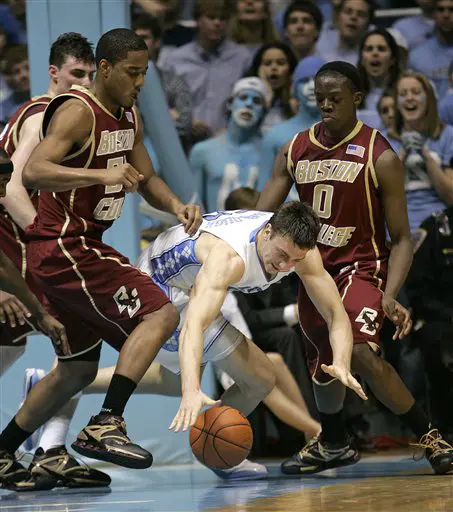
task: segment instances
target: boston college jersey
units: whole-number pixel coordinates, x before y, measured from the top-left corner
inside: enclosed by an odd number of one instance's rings
[[[238,210],[226,212],[222,211],[204,215],[202,224],[195,236],[189,236],[182,225],[176,226],[159,235],[155,241],[142,253],[138,265],[141,270],[149,274],[156,283],[165,291],[166,287],[171,287],[186,291],[190,290],[202,265],[195,253],[195,242],[202,233],[210,233],[224,241],[237,252],[244,262],[246,271],[240,281],[231,286],[231,289],[247,293],[253,293],[266,289],[274,283],[278,282],[290,272],[278,273],[271,278],[265,274],[257,252],[256,237],[261,228],[263,228],[271,217],[273,213],[263,212]]]
[[[385,138],[376,130],[369,127],[358,121],[352,132],[344,139],[337,144],[330,143],[321,123],[316,124],[309,129],[296,135],[291,142],[289,147],[287,168],[296,185],[300,199],[311,204],[321,220],[321,228],[318,239],[318,246],[327,269],[333,273],[360,261],[379,261],[387,259],[389,252],[386,245],[385,219],[381,194],[375,171],[375,162],[384,151],[391,148]]]
[[[9,157],[11,157],[15,151],[18,145],[20,132],[24,122],[30,117],[38,113],[43,112],[51,100],[50,96],[39,96],[31,99],[20,106],[9,120],[0,136],[0,147],[5,150]]]
[[[62,192],[52,192],[40,191],[38,215],[33,226],[27,229],[27,234],[32,239],[41,239],[65,236],[69,237],[83,235],[100,239],[103,232],[111,226],[114,220],[120,216],[125,196],[122,185],[107,186],[103,185],[94,185]],[[73,86],[69,92],[58,96],[51,101],[45,111],[42,127],[42,134],[45,135],[53,114],[65,101],[77,99],[89,107],[93,117],[92,132],[83,147],[73,147],[61,163],[63,166],[72,168],[103,169],[114,167],[126,163],[128,154],[133,149],[137,125],[135,114],[132,109],[121,109],[116,117],[104,107],[91,91],[79,86]]]

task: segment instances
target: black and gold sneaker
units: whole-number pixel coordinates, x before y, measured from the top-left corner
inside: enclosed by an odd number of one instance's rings
[[[453,473],[453,447],[445,440],[437,429],[433,428],[421,437],[420,441],[415,445],[423,449],[425,456],[433,468],[435,474],[449,474]]]
[[[79,434],[76,440],[71,446],[78,453],[84,456],[113,463],[124,467],[136,469],[144,469],[150,467],[153,462],[152,454],[131,441],[128,437],[125,423],[122,417],[113,415],[108,413],[103,413],[92,417],[89,423]]]
[[[359,452],[351,444],[341,445],[334,445],[323,443],[320,437],[315,436],[296,454],[291,459],[284,461],[281,465],[281,471],[286,474],[293,475],[313,474],[330,469],[355,464],[360,460]]]
[[[45,451],[41,448],[37,448],[32,462],[29,467],[29,472],[33,475],[48,475],[57,480],[59,487],[81,488],[88,487],[105,487],[110,485],[111,481],[110,476],[103,472],[90,467],[86,465],[81,465],[73,456],[69,454],[65,446],[58,446]]]
[[[24,467],[20,464],[12,454],[3,450],[0,450],[0,483],[2,488],[12,490],[19,492],[25,492],[45,490],[49,490],[53,488],[57,485],[57,480],[48,475],[33,475]]]

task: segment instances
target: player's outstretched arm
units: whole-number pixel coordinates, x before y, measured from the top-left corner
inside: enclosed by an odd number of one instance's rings
[[[144,144],[144,133],[143,122],[137,110],[136,114],[138,126],[133,149],[129,158],[130,164],[143,175],[144,179],[140,182],[138,190],[145,200],[152,206],[158,209],[174,214],[184,226],[187,233],[192,235],[196,233],[202,221],[201,211],[198,205],[190,204],[183,204],[177,196],[172,192],[168,186],[156,173],[150,157]]]
[[[179,355],[181,368],[182,398],[179,410],[169,428],[179,432],[182,426],[184,431],[194,424],[201,409],[204,405],[212,405],[216,403],[200,391],[200,372],[204,342],[203,333],[220,312],[223,303],[230,285],[240,280],[245,270],[244,261],[224,242],[219,240],[210,251],[203,263],[192,288],[186,318],[179,339]]]
[[[31,291],[22,277],[19,271],[9,259],[4,252],[0,250],[0,289],[12,294],[24,304],[30,313],[34,315],[38,322],[39,326],[51,339],[58,351],[58,355],[66,355],[70,354],[68,343],[64,327],[50,315],[46,311],[36,297]]]
[[[296,265],[296,270],[311,300],[326,322],[328,327],[333,356],[332,364],[328,366],[322,365],[323,371],[338,379],[346,386],[352,388],[362,399],[368,399],[360,385],[350,372],[353,343],[353,335],[349,318],[345,310],[335,282],[325,269],[318,249],[316,248],[307,253],[306,258]]]
[[[20,141],[11,159],[14,166],[14,170],[7,191],[7,195],[0,201],[6,209],[14,221],[23,229],[30,224],[32,224],[36,214],[36,210],[31,201],[22,181],[22,171],[32,152],[39,142],[39,135],[43,114],[39,113],[28,118],[24,123],[20,132]]]
[[[405,172],[400,159],[392,150],[388,149],[381,154],[375,165],[377,179],[382,191],[385,217],[392,244],[390,255],[387,282],[382,303],[386,315],[398,327],[394,339],[401,338],[409,333],[411,328],[411,322],[409,312],[395,300],[405,281],[411,265],[413,256],[413,245],[411,239],[404,185],[404,178]]]
[[[290,143],[287,143],[282,146],[275,160],[271,177],[261,194],[257,205],[255,209],[263,211],[275,211],[286,199],[294,182],[287,169],[287,160]]]
[[[93,127],[93,115],[89,107],[77,99],[70,99],[57,108],[50,121],[44,138],[33,151],[23,170],[23,182],[26,187],[55,192],[70,190],[77,188],[82,188],[98,184],[105,185],[122,185],[127,192],[136,189],[138,182],[143,178],[129,163],[108,169],[97,169],[71,168],[60,164],[64,158],[69,154],[74,146],[81,148],[91,135]]]

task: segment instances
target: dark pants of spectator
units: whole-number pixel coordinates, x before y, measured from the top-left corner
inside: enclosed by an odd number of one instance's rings
[[[416,340],[423,354],[426,374],[428,383],[428,393],[430,413],[430,419],[441,431],[446,432],[453,433],[453,326],[445,322],[435,322],[427,322],[423,327],[414,334]]]

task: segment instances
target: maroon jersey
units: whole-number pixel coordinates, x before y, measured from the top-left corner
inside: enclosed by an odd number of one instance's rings
[[[52,192],[40,191],[38,214],[33,225],[27,228],[27,235],[32,239],[40,239],[77,236],[82,235],[100,239],[103,233],[121,213],[125,195],[122,185],[111,186],[93,185],[88,187],[61,192]],[[66,167],[93,169],[103,169],[117,166],[126,163],[128,153],[133,149],[137,125],[135,114],[132,109],[121,109],[117,117],[110,113],[99,101],[92,92],[82,87],[74,86],[69,92],[58,96],[51,101],[45,111],[42,127],[44,137],[50,121],[57,108],[66,101],[77,98],[89,107],[93,116],[92,132],[83,147],[73,147],[61,163]]]
[[[379,262],[387,260],[389,253],[386,243],[386,232],[382,198],[375,171],[375,163],[384,150],[391,149],[389,144],[379,132],[358,121],[355,128],[345,139],[336,144],[329,142],[321,122],[294,137],[289,147],[287,168],[295,183],[300,199],[311,204],[321,220],[321,228],[318,239],[318,246],[326,268],[329,272],[334,273],[357,262],[375,261],[379,269]]]
[[[14,154],[19,143],[20,131],[25,121],[32,116],[43,111],[51,100],[48,96],[35,97],[21,105],[11,118],[0,136],[0,147],[4,149],[10,158]],[[5,208],[0,205],[0,231],[1,247],[7,255],[19,269],[24,277],[27,277],[26,270],[26,262],[24,234],[21,228],[17,226],[8,214]],[[37,209],[38,197],[35,191],[29,190],[28,192],[35,207]]]
[[[20,131],[24,122],[33,115],[44,111],[51,100],[50,96],[42,96],[34,97],[20,106],[9,120],[0,136],[0,147],[5,150],[10,158],[18,147]]]

